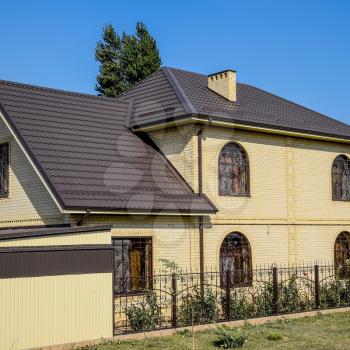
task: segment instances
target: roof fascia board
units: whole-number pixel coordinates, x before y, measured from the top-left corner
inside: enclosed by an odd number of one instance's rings
[[[167,67],[162,67],[162,70],[167,79],[177,96],[180,102],[186,113],[189,113],[196,114],[197,112],[193,105],[189,99],[179,83],[178,82],[172,71]]]
[[[207,121],[200,118],[192,118],[194,122],[200,122],[217,126],[242,129],[247,130],[268,133],[273,134],[277,134],[287,136],[320,140],[334,142],[346,143],[350,143],[350,139],[346,139],[339,137],[326,136],[308,133],[276,129],[266,127],[262,127],[243,124],[233,122],[215,121],[217,120]]]
[[[45,236],[74,234],[85,233],[97,232],[104,231],[109,231],[113,227],[110,225],[97,225],[95,226],[76,226],[60,228],[48,228],[26,229],[15,229],[15,228],[8,230],[4,233],[0,231],[0,241],[5,240],[9,240],[30,238],[43,237]]]
[[[316,134],[294,131],[257,126],[239,123],[235,122],[215,120],[213,116],[197,115],[189,115],[185,118],[180,120],[173,120],[169,122],[165,122],[155,123],[151,125],[140,126],[132,130],[138,132],[150,132],[172,127],[177,126],[181,126],[194,123],[207,124],[223,127],[230,128],[236,128],[240,129],[266,133],[297,137],[300,138],[305,138],[326,141],[342,143],[350,143],[350,139],[347,139],[339,137]]]
[[[124,210],[91,210],[90,213],[94,215],[145,215],[168,216],[201,216],[206,215],[213,214],[218,210],[206,211],[191,212],[173,211],[146,211]],[[63,212],[65,214],[82,214],[86,213],[86,210],[74,209],[64,209]]]
[[[17,129],[17,128],[8,116],[5,110],[0,103],[0,117],[6,126],[10,131],[16,141],[25,155],[31,165],[41,181],[48,192],[61,213],[63,212],[63,203],[55,190],[54,190],[52,184],[50,187],[48,178],[42,173],[44,173],[32,154],[32,153]]]

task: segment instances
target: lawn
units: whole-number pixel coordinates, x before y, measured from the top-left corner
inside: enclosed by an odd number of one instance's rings
[[[304,350],[313,349],[317,350],[350,349],[350,313],[339,313],[337,314],[321,315],[292,320],[288,320],[274,321],[263,325],[253,326],[248,323],[240,329],[240,332],[247,335],[247,340],[242,349],[256,349],[260,350],[267,349],[300,349]],[[190,332],[179,332],[174,335],[161,338],[151,338],[141,341],[126,341],[118,343],[107,343],[99,346],[83,348],[86,350],[118,350],[135,349],[139,350],[144,349],[176,349],[181,350],[188,349],[192,349],[192,337]],[[218,337],[213,329],[194,333],[194,339],[195,349],[201,350],[220,349],[214,346],[214,342]],[[268,338],[278,338],[282,338],[278,340],[268,340]]]

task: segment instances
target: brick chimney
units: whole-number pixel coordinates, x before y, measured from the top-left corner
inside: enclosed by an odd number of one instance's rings
[[[232,102],[236,102],[236,71],[232,70],[227,70],[225,71],[219,72],[208,76],[208,88],[213,91]]]

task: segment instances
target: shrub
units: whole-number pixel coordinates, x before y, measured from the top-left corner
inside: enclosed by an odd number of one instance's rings
[[[135,331],[144,331],[151,330],[155,328],[160,324],[162,320],[160,307],[158,306],[156,292],[148,290],[145,293],[143,300],[131,306],[126,309],[126,314],[131,328]]]
[[[254,306],[252,298],[247,292],[246,288],[236,288],[231,290],[230,311],[231,319],[245,319],[254,316]],[[221,296],[222,309],[225,315],[227,314],[227,300],[225,294]]]
[[[322,285],[320,289],[320,302],[322,308],[332,307],[336,307],[346,305],[349,303],[349,292],[350,290],[348,281],[342,280],[338,277],[335,277],[334,279]]]
[[[294,272],[289,279],[286,284],[280,284],[279,288],[280,292],[280,301],[279,299],[280,307],[280,312],[293,312],[310,309],[314,307],[313,302],[313,298],[309,299],[308,292],[310,289],[310,284],[305,284],[299,287],[297,283],[297,276]]]
[[[215,294],[213,292],[210,288],[206,288],[202,299],[201,294],[199,288],[195,287],[192,292],[182,297],[180,301],[178,318],[179,322],[179,325],[188,325],[193,323],[208,322],[213,322],[216,320],[217,306]]]
[[[220,347],[225,349],[236,348],[242,348],[247,339],[246,335],[242,333],[240,329],[236,330],[233,330],[226,327],[218,327],[215,332],[216,336],[217,334],[217,339],[214,343],[215,346]]]
[[[282,338],[282,336],[277,332],[273,331],[265,334],[266,339],[270,341],[274,341],[281,340]]]

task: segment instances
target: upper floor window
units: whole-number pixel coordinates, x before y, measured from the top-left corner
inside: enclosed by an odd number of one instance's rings
[[[348,157],[344,155],[339,155],[334,159],[332,167],[332,196],[333,200],[346,201],[350,201],[350,161]]]
[[[225,145],[222,149],[220,153],[219,160],[219,195],[249,195],[249,163],[247,154],[243,147],[236,143],[231,142]]]
[[[9,188],[9,147],[8,143],[4,144],[1,144],[0,147],[0,198],[8,196]]]

